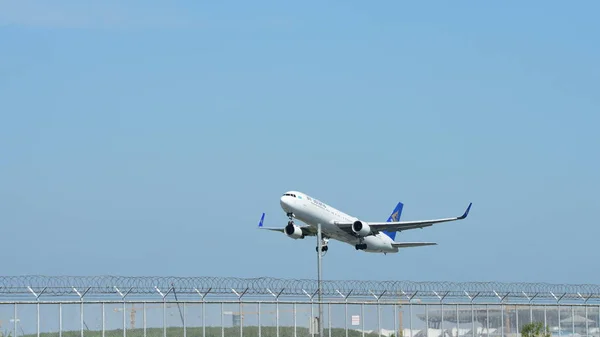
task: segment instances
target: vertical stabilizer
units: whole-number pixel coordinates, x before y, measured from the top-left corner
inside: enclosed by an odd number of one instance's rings
[[[400,221],[401,216],[403,208],[403,203],[399,202],[387,220],[387,222],[395,222]],[[393,241],[394,240],[397,232],[395,231],[384,231],[383,233],[390,237]]]

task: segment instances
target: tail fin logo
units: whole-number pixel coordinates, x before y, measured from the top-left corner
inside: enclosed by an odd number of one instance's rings
[[[392,223],[393,222],[397,222],[398,220],[399,211],[398,210],[394,212],[391,216]]]

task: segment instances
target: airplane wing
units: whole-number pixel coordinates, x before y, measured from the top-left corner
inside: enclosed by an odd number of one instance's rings
[[[465,211],[463,215],[457,217],[445,218],[426,220],[408,221],[390,222],[367,222],[369,226],[374,232],[385,231],[401,231],[420,228],[428,227],[438,223],[447,222],[465,219],[467,217],[471,207],[472,203],[470,203]],[[343,223],[337,222],[336,224],[342,229],[351,231],[352,223]]]
[[[437,243],[431,242],[396,242],[392,243],[392,247],[403,248],[415,247],[424,246],[437,245]]]
[[[265,214],[264,212],[261,217],[261,219],[259,223],[259,229],[281,232],[281,233],[285,233],[285,228],[281,227],[264,227],[263,225]],[[308,226],[297,226],[301,229],[304,236],[316,236],[317,234],[316,229],[313,228]]]

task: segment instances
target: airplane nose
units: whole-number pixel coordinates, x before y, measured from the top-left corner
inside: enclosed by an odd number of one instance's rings
[[[280,199],[280,204],[283,209],[287,212],[290,212],[291,210],[291,201],[289,196],[282,196]]]

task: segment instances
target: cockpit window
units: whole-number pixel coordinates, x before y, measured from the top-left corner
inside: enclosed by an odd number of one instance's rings
[[[290,196],[295,198],[297,196],[295,194],[285,193],[284,196]]]

